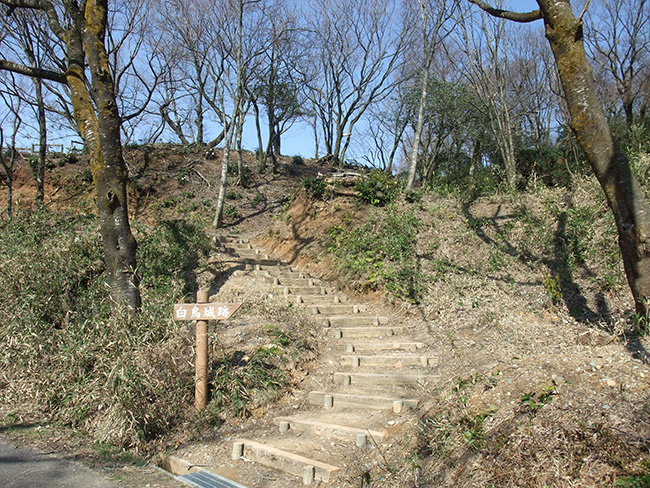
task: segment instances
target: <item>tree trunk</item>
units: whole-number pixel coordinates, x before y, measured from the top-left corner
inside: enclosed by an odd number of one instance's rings
[[[223,213],[225,201],[226,186],[230,153],[232,137],[232,133],[235,123],[236,122],[232,121],[225,139],[225,143],[222,155],[222,159],[221,178],[216,210],[213,224],[215,228],[221,228],[223,224]]]
[[[139,278],[136,272],[136,242],[131,232],[128,218],[126,185],[128,176],[123,158],[120,136],[120,122],[113,83],[108,64],[104,43],[105,30],[107,19],[107,0],[89,0],[86,5],[85,12],[73,12],[73,17],[76,22],[75,32],[68,33],[68,69],[66,79],[71,91],[75,119],[89,151],[91,168],[96,192],[107,277],[114,303],[120,308],[124,308],[131,314],[135,314],[140,308]],[[84,49],[87,58],[92,80],[92,97],[87,88],[84,77]]]
[[[46,123],[45,108],[42,91],[42,80],[38,78],[33,78],[36,92],[39,132],[39,153],[38,162],[36,170],[37,189],[36,198],[37,207],[42,208],[44,204],[44,182],[47,151],[47,130]]]
[[[417,124],[412,146],[406,190],[411,190],[415,182],[420,141],[424,125],[426,101],[428,94],[428,88],[429,68],[427,65],[422,73],[421,88],[421,96],[419,106]],[[429,54],[427,54],[427,58],[429,59]]]
[[[647,320],[650,295],[650,210],[638,183],[631,171],[629,162],[613,140],[602,106],[596,94],[592,71],[585,54],[583,40],[582,22],[573,15],[569,2],[554,0],[538,0],[544,19],[547,37],[554,55],[571,117],[570,124],[605,194],[607,202],[614,216],[618,230],[619,242],[627,278],[634,298],[637,312],[642,318]]]
[[[273,151],[276,156],[281,156],[281,136],[279,128],[276,123],[274,130],[273,140],[272,138]]]
[[[253,106],[254,117],[258,144],[258,148],[256,152],[256,156],[258,161],[258,171],[261,175],[265,171],[266,167],[266,151],[263,150],[263,144],[261,128],[260,119],[260,114],[259,107],[255,99],[251,98],[251,102]]]
[[[195,142],[198,148],[202,147],[204,143],[204,126],[203,105],[202,94],[200,91],[198,95],[197,105],[195,109],[196,113],[196,121],[197,133]]]
[[[171,119],[167,111],[167,107],[170,103],[168,102],[161,105],[159,110],[162,118],[167,125],[171,128],[178,137],[182,145],[189,146],[190,144],[183,132],[181,126]]]
[[[4,139],[4,135],[1,126],[0,129],[0,163],[4,170],[6,177],[6,187],[7,191],[6,200],[6,208],[7,218],[11,220],[12,214],[13,190],[13,182],[14,164],[16,156],[16,148],[15,144],[16,134],[18,129],[14,126],[14,131],[12,135],[12,141],[9,150],[9,160],[5,160]]]
[[[238,184],[244,188],[246,188],[247,182],[245,178],[243,173],[244,169],[243,162],[243,156],[242,141],[243,129],[244,117],[242,116],[238,118],[236,129],[236,140],[237,162],[238,180]]]
[[[6,178],[7,176],[6,186],[7,190],[6,201],[6,209],[7,217],[11,220],[12,214],[12,210],[13,188],[13,176],[11,172],[7,172]]]

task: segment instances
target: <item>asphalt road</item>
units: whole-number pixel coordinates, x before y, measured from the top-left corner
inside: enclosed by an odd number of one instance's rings
[[[19,448],[0,442],[0,486],[7,488],[115,488],[115,485],[107,481],[99,474],[77,462],[39,452],[29,448]]]

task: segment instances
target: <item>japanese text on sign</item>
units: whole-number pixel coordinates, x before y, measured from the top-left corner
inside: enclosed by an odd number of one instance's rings
[[[225,320],[231,317],[234,313],[241,305],[241,303],[231,304],[206,303],[204,304],[174,304],[174,318],[177,320]]]

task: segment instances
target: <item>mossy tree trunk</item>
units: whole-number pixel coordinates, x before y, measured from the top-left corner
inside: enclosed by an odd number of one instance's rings
[[[136,270],[136,241],[131,232],[128,216],[126,184],[128,177],[123,157],[120,130],[121,121],[115,95],[115,90],[105,47],[105,35],[107,23],[107,0],[88,0],[82,3],[83,10],[75,0],[64,0],[63,4],[68,21],[64,30],[57,10],[51,2],[24,0],[20,1],[0,0],[4,4],[17,8],[30,8],[45,11],[52,32],[66,45],[67,69],[63,74],[43,69],[31,68],[0,60],[0,69],[6,69],[31,76],[48,79],[66,84],[70,90],[74,119],[88,149],[96,194],[104,252],[107,279],[115,306],[134,315],[140,308],[139,279]],[[86,79],[84,66],[89,68],[91,80]]]
[[[588,63],[584,47],[582,15],[577,19],[568,0],[537,0],[540,9],[529,13],[516,13],[493,8],[480,0],[468,0],[492,15],[520,22],[527,22],[543,19],[547,38],[553,52],[570,115],[570,125],[600,184],[615,220],[618,232],[619,243],[627,279],[635,301],[636,310],[640,317],[647,319],[650,309],[650,209],[637,180],[632,171],[628,160],[615,143],[605,116],[602,104],[597,95],[591,67]]]
[[[96,192],[107,275],[113,298],[118,306],[125,306],[130,313],[139,310],[141,303],[139,288],[139,278],[136,272],[136,241],[132,234],[129,224],[126,187],[128,176],[122,152],[120,127],[121,121],[116,101],[115,92],[105,47],[105,33],[107,22],[107,0],[87,0],[83,18],[79,17],[79,25],[90,71],[92,96],[87,89],[87,84],[76,83],[73,91],[84,100],[79,112],[75,109],[75,120],[85,125],[85,141],[92,155],[91,166]],[[95,111],[92,110],[91,98],[95,103]],[[79,80],[74,74],[70,79]]]
[[[636,178],[632,173],[629,162],[614,141],[601,104],[597,96],[593,80],[593,75],[584,50],[582,22],[573,15],[569,1],[538,0],[546,27],[546,35],[552,49],[571,116],[570,124],[605,194],[609,206],[614,215],[617,227],[620,247],[628,281],[635,300],[637,312],[643,316],[647,316],[650,293],[650,210]]]

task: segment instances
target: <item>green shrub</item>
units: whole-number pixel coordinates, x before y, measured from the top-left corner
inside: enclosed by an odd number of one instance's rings
[[[225,209],[224,213],[226,214],[224,215],[232,219],[238,219],[240,216],[239,212],[236,206],[232,205],[228,205]]]
[[[420,223],[412,211],[398,213],[393,209],[357,228],[350,221],[346,227],[336,226],[329,230],[329,251],[334,255],[336,264],[344,275],[360,282],[360,287],[375,289],[381,286],[386,288],[395,297],[417,303],[422,295],[425,279],[420,272],[417,263],[414,247]]]
[[[286,383],[284,372],[270,361],[268,349],[258,348],[251,354],[246,356],[236,353],[229,357],[224,357],[214,362],[210,369],[212,398],[209,408],[221,411],[228,409],[236,416],[246,416],[250,415],[250,409],[260,405],[260,396],[264,397],[270,393],[278,393]]]
[[[374,206],[382,207],[394,200],[400,191],[400,184],[393,176],[378,170],[374,170],[356,184],[356,189],[359,193],[361,198]]]
[[[294,155],[292,158],[292,163],[295,165],[302,165],[304,164],[304,160],[302,156],[300,155]]]
[[[262,193],[258,192],[257,191],[251,203],[252,206],[255,207],[259,206],[260,204],[266,200],[266,198]]]
[[[316,177],[304,177],[301,182],[301,186],[307,190],[311,191],[312,195],[316,198],[320,198],[324,195],[325,191],[325,182],[322,178]]]

